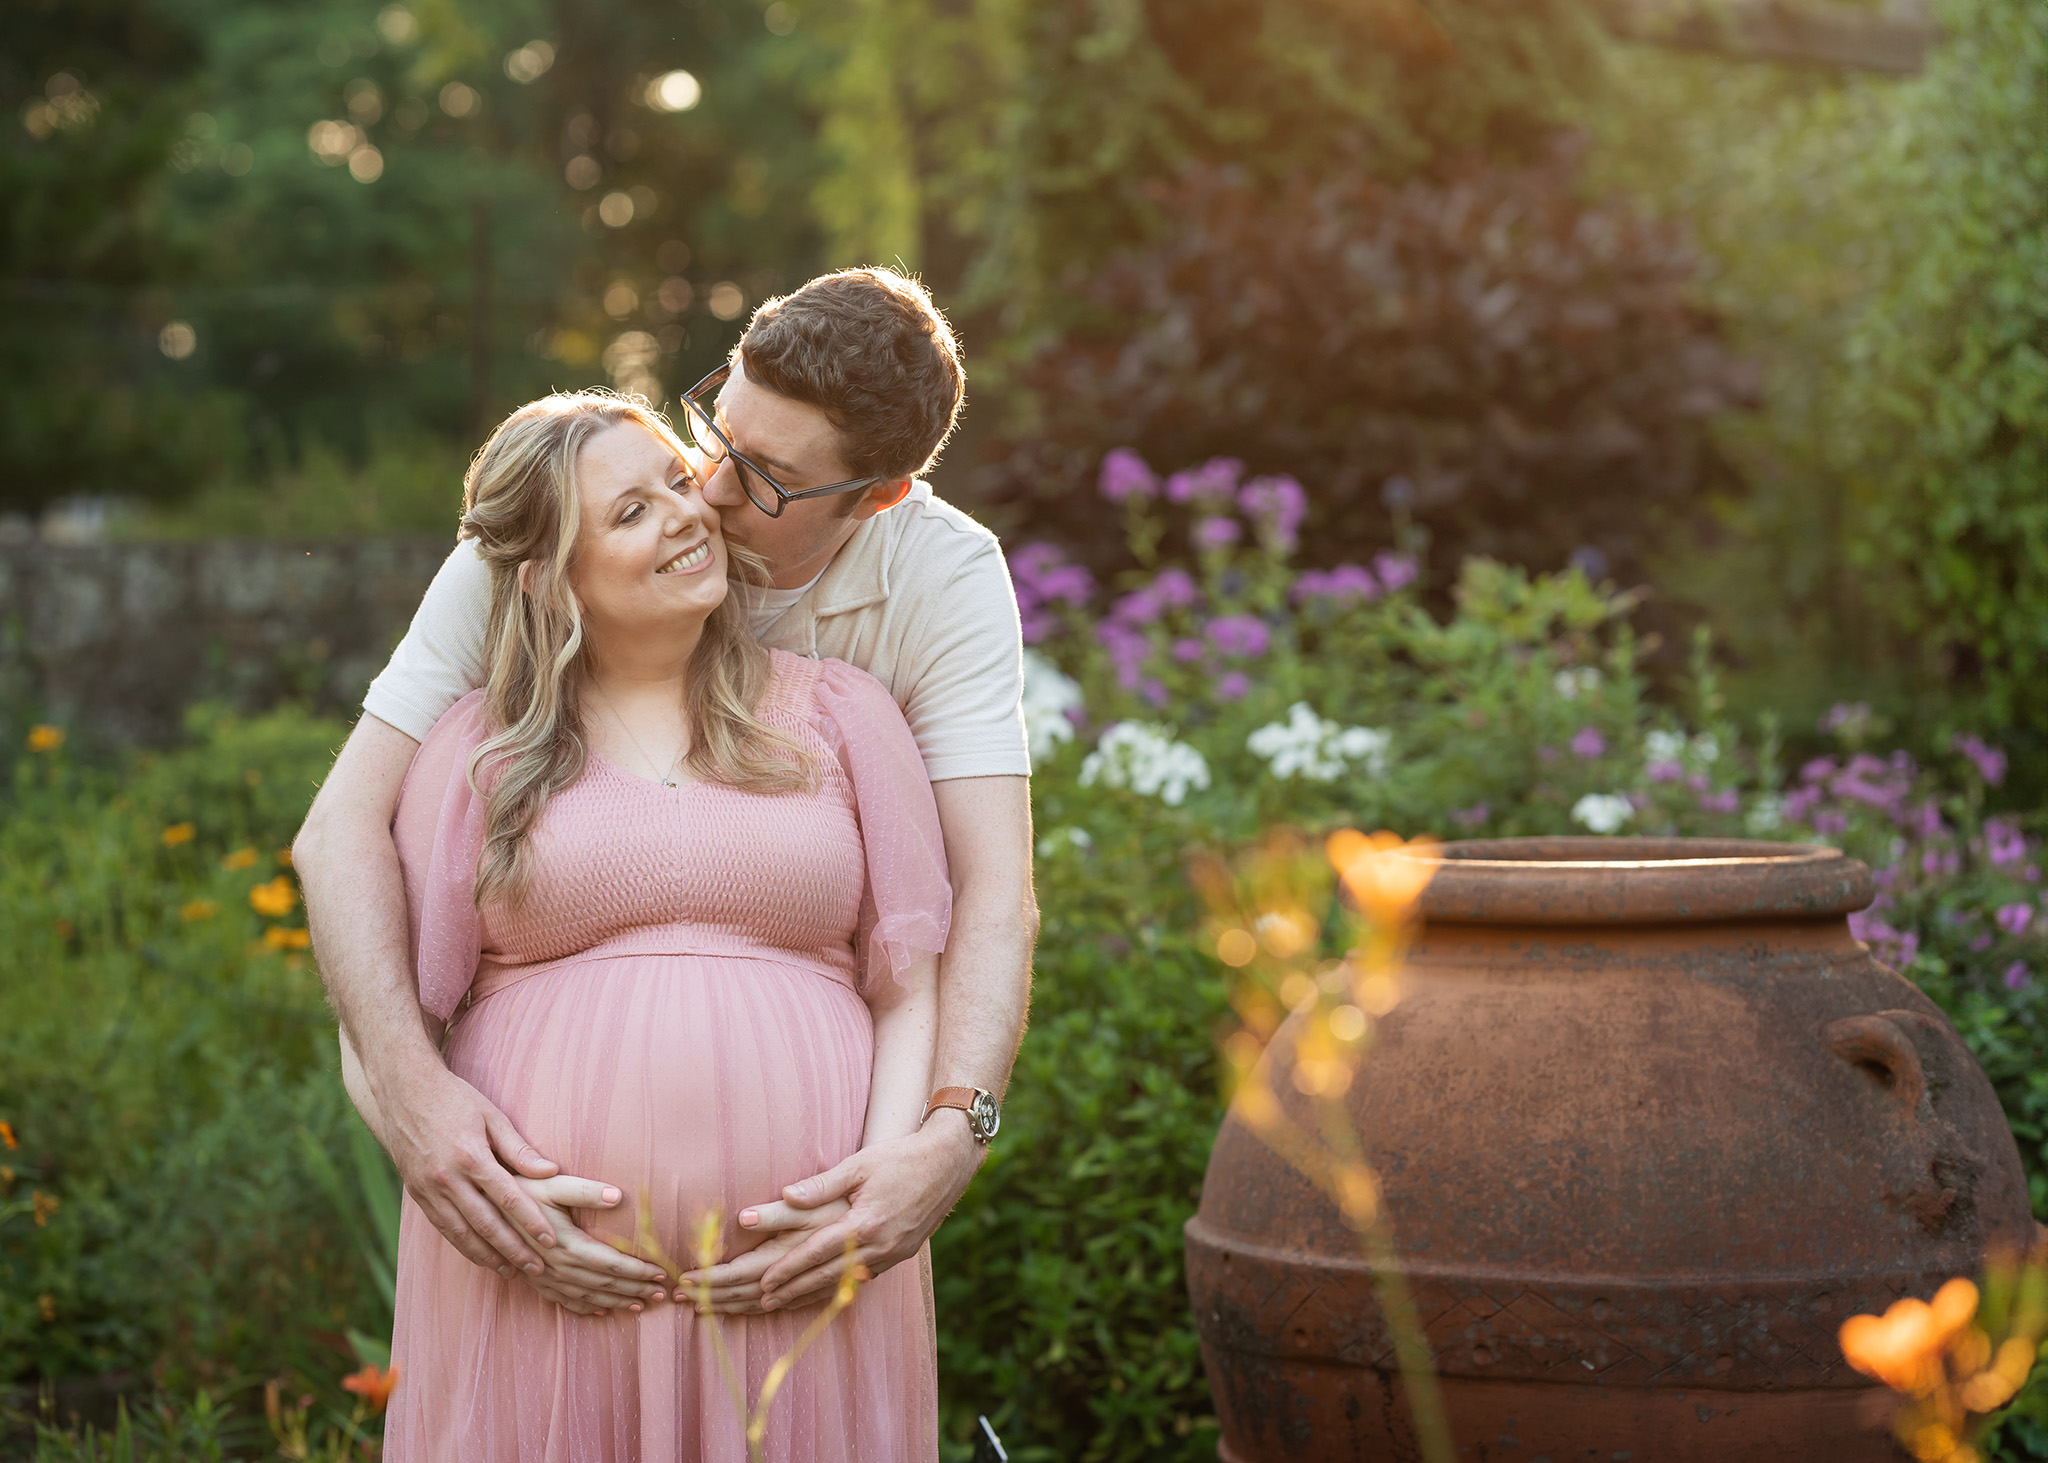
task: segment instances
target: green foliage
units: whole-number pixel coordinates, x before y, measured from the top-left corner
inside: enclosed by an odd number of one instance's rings
[[[433,439],[465,457],[496,413],[553,387],[610,383],[660,396],[723,355],[740,326],[709,311],[713,283],[731,282],[752,302],[810,272],[813,113],[803,98],[817,49],[805,32],[774,34],[754,0],[695,0],[681,9],[651,0],[552,8],[526,0],[446,0],[395,9],[375,0],[325,0],[283,7],[252,0],[99,0],[94,6],[31,5],[0,69],[0,103],[15,124],[0,141],[0,277],[11,319],[0,353],[0,459],[8,463],[0,504],[27,510],[80,491],[166,500],[283,471],[322,446],[359,466],[377,443]],[[670,114],[649,103],[648,78],[684,66],[704,81],[702,104]]]
[[[357,1262],[308,1176],[295,1134],[302,1128],[335,1147],[351,1118],[336,1075],[329,1025],[316,976],[294,946],[296,919],[259,917],[249,898],[256,885],[291,887],[277,860],[340,736],[340,727],[287,711],[250,723],[196,713],[191,746],[114,771],[81,765],[58,753],[31,753],[17,764],[0,822],[0,941],[12,957],[0,972],[0,1109],[21,1147],[2,1156],[5,1199],[30,1203],[0,1226],[0,1382],[127,1372],[173,1387],[226,1386],[286,1363],[323,1369],[305,1328],[339,1329],[362,1303]]]
[[[1924,742],[1977,718],[2026,736],[2024,776],[2037,797],[2045,772],[2038,741],[2045,708],[2038,677],[2048,579],[2048,523],[2039,486],[2048,479],[2048,317],[2039,285],[2048,261],[2048,14],[2032,0],[1954,0],[1939,7],[1945,35],[1922,75],[1902,81],[1767,68],[1741,69],[1636,50],[1624,56],[1610,107],[1589,109],[1604,180],[1635,188],[1692,224],[1712,261],[1705,288],[1765,370],[1764,411],[1724,430],[1751,486],[1745,503],[1724,505],[1724,532],[1693,545],[1675,544],[1665,581],[1710,612],[1745,665],[1746,698],[1804,724],[1837,698],[1875,699]]]

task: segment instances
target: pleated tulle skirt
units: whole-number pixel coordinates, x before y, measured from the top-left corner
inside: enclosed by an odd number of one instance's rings
[[[872,1060],[872,1020],[855,992],[818,974],[768,959],[645,955],[594,959],[540,973],[481,1001],[463,1016],[448,1051],[449,1066],[501,1107],[534,1145],[569,1173],[618,1185],[628,1197],[617,1212],[577,1215],[590,1232],[631,1238],[644,1201],[660,1245],[688,1269],[701,1215],[722,1216],[722,1259],[749,1246],[733,1218],[740,1208],[778,1197],[784,1185],[827,1169],[860,1147]],[[703,1318],[672,1302],[600,1318],[573,1315],[461,1257],[407,1199],[401,1230],[394,1360],[402,1369],[385,1428],[387,1463],[671,1463],[745,1463],[744,1425],[711,1342],[715,1324],[750,1403],[771,1368],[819,1313],[816,1307],[761,1317]],[[926,1463],[937,1458],[935,1358],[928,1261],[923,1255],[874,1279],[796,1365],[770,1412],[765,1453],[778,1463]]]

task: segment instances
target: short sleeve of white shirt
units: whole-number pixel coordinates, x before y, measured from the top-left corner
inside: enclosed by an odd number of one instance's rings
[[[431,583],[405,635],[385,668],[371,684],[364,698],[364,710],[417,741],[424,741],[431,728],[454,703],[483,684],[485,643],[491,594],[490,572],[474,540],[459,541]]]
[[[1004,557],[992,542],[958,568],[926,607],[919,643],[909,651],[913,664],[903,709],[934,781],[981,776],[1029,776],[1031,767],[1021,703],[1023,676],[1019,613]]]

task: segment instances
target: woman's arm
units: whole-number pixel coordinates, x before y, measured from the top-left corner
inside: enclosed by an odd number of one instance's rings
[[[938,956],[922,957],[892,977],[875,981],[866,996],[874,1022],[874,1059],[862,1148],[917,1132],[930,1088],[936,1044]]]

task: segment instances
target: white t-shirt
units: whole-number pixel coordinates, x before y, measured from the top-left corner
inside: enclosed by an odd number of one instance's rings
[[[763,586],[752,586],[747,589],[749,625],[757,637],[766,635],[776,622],[804,596],[826,572],[822,569],[808,583],[795,589],[780,589]]]
[[[1029,774],[1030,762],[1021,707],[1022,649],[1016,603],[1000,547],[991,532],[917,483],[904,501],[864,522],[816,580],[790,596],[757,631],[766,644],[801,654],[842,659],[877,676],[902,708],[933,780]],[[364,710],[419,741],[459,698],[482,684],[490,576],[473,541],[461,541],[437,573],[403,641],[365,696]]]

